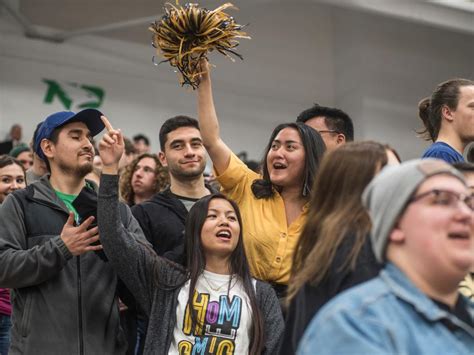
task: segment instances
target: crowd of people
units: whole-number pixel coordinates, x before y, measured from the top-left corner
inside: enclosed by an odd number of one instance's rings
[[[339,109],[314,104],[289,122],[277,125],[270,134],[261,165],[251,168],[221,140],[209,66],[203,61],[199,87],[196,92],[197,118],[180,115],[167,119],[159,129],[160,152],[152,154],[148,137],[140,133],[130,139],[97,109],[55,112],[38,123],[29,145],[22,142],[21,126],[14,124],[6,141],[0,144],[0,231],[0,354],[452,354],[473,354],[474,348],[474,165],[469,157],[474,137],[474,81],[456,78],[437,85],[431,96],[419,102],[419,116],[425,128],[418,133],[433,143],[419,158],[403,162],[395,149],[381,141],[356,141],[351,116]],[[208,155],[213,165],[213,174],[204,174]]]

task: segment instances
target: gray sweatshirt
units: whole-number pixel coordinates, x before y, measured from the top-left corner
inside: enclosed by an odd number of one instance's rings
[[[119,276],[131,291],[149,319],[144,354],[167,354],[173,338],[173,333],[176,322],[176,313],[179,291],[187,279],[185,269],[178,265],[157,256],[149,246],[139,242],[128,236],[128,232],[119,221],[118,214],[118,176],[102,174],[100,183],[98,209],[98,221],[102,244],[112,266],[116,269]],[[264,354],[272,354],[277,353],[277,349],[284,325],[279,302],[271,286],[257,280],[256,289],[257,301],[261,311],[264,322],[265,340],[265,347]]]

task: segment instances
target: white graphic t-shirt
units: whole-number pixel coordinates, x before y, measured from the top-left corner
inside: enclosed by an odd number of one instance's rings
[[[178,295],[177,320],[173,335],[173,339],[170,347],[169,354],[213,354],[217,355],[248,354],[251,324],[251,310],[248,297],[244,290],[240,278],[233,276],[229,290],[230,275],[222,275],[204,271],[197,281],[193,302],[196,313],[197,324],[193,329],[190,311],[187,308],[190,280],[183,286]],[[252,284],[255,288],[255,280]]]

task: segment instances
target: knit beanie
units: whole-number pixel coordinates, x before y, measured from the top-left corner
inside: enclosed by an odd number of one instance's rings
[[[371,241],[373,250],[377,260],[381,263],[385,261],[385,253],[390,233],[391,233],[400,217],[406,208],[410,199],[417,189],[424,181],[433,176],[441,174],[447,174],[457,178],[465,183],[463,175],[449,164],[441,160],[428,158],[430,159],[418,159],[407,161],[398,166],[386,166],[371,182],[366,188],[362,197],[363,203],[368,210],[372,221]]]
[[[11,157],[16,158],[22,153],[26,151],[30,151],[30,150],[29,146],[23,143],[17,146],[10,151],[9,154]]]

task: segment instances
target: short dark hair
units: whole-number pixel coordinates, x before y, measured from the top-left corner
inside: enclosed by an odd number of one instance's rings
[[[34,131],[32,139],[31,147],[34,152],[35,142],[36,138],[39,130],[43,122],[43,121],[39,123],[38,123]],[[34,153],[36,153],[35,151]]]
[[[50,141],[55,145],[57,144],[59,137],[59,135],[64,126],[60,126],[56,128],[55,128],[48,139]],[[45,156],[45,160],[44,161],[48,171],[51,172],[51,170],[48,157]],[[39,149],[42,149],[40,144],[39,148],[40,147]]]
[[[150,145],[150,141],[149,138],[142,134],[138,134],[134,136],[133,137],[133,142],[143,141],[145,144],[145,145],[149,146]]]
[[[163,124],[160,129],[159,136],[161,152],[165,150],[165,144],[167,140],[167,134],[179,128],[184,127],[192,127],[200,130],[198,121],[196,119],[183,115],[179,115],[174,117],[167,119]]]
[[[303,185],[301,189],[301,196],[309,196],[323,155],[326,149],[324,142],[318,132],[310,126],[300,122],[292,122],[278,125],[273,131],[266,147],[262,162],[262,178],[254,180],[251,187],[254,196],[258,199],[271,197],[274,193],[274,187],[270,179],[267,162],[267,155],[270,150],[274,140],[280,131],[286,128],[292,128],[298,131],[305,153],[304,176],[305,177]]]
[[[305,110],[299,114],[296,121],[299,122],[305,123],[309,120],[315,117],[324,117],[325,122],[329,129],[336,131],[338,133],[344,134],[347,142],[354,141],[354,131],[353,124],[352,120],[349,115],[340,109],[322,106],[318,104],[314,104],[314,106],[310,108]]]

